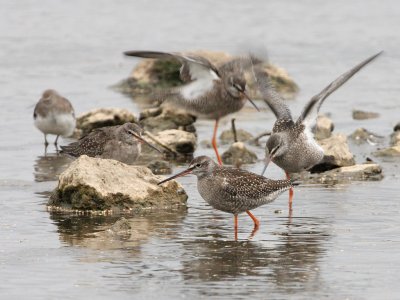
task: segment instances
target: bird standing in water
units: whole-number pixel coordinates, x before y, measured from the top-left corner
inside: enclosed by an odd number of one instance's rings
[[[161,151],[142,138],[143,129],[139,126],[133,123],[124,123],[126,124],[101,128],[92,130],[91,132],[77,141],[66,146],[61,146],[62,151],[60,152],[76,157],[84,155],[106,159],[113,159],[128,164],[133,164],[139,156],[141,152],[141,144],[145,143],[159,152]]]
[[[46,148],[48,144],[47,138],[47,134],[57,135],[54,144],[57,146],[59,136],[71,136],[74,130],[76,123],[74,110],[70,102],[65,98],[60,95],[54,90],[49,89],[44,91],[41,98],[36,105],[34,109],[34,114],[33,114],[35,126],[44,134]]]
[[[205,155],[194,158],[187,169],[158,183],[159,185],[172,179],[189,174],[193,174],[197,176],[197,189],[204,200],[215,209],[234,214],[234,221],[235,239],[237,239],[238,219],[238,214],[245,212],[251,217],[254,223],[253,235],[259,227],[259,222],[257,218],[252,215],[251,210],[275,200],[279,195],[293,186],[293,183],[289,180],[272,180],[264,177],[241,169],[224,167],[217,164],[210,158]]]
[[[246,89],[246,81],[244,75],[244,69],[251,67],[252,65],[261,63],[261,61],[253,57],[239,58],[234,59],[222,65],[218,68],[205,58],[197,55],[193,55],[178,53],[173,53],[150,51],[126,51],[125,55],[145,58],[164,59],[175,59],[182,63],[180,70],[180,77],[185,84],[181,86],[169,89],[165,89],[160,96],[162,101],[167,101],[174,105],[181,107],[192,113],[202,116],[206,118],[215,120],[213,135],[212,140],[212,145],[217,157],[219,164],[222,165],[222,161],[218,152],[216,139],[218,123],[221,118],[229,114],[239,111],[248,99],[258,111],[257,107],[247,94]]]
[[[263,98],[277,118],[273,128],[272,133],[266,144],[266,149],[265,166],[262,173],[263,175],[270,161],[273,162],[285,171],[288,180],[289,174],[309,169],[320,162],[324,156],[323,150],[314,139],[311,130],[313,124],[316,120],[318,112],[324,100],[331,94],[340,87],[365,66],[379,56],[383,52],[379,52],[360,63],[345,73],[340,76],[326,87],[319,93],[311,98],[304,108],[302,113],[296,122],[292,119],[291,112],[284,102],[283,98],[275,91],[271,84],[267,74],[257,69],[256,74],[257,82]],[[289,195],[289,209],[292,209],[293,190],[291,189]]]

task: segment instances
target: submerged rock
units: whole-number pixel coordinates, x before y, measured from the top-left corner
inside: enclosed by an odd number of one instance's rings
[[[241,142],[236,142],[231,145],[229,149],[222,154],[221,158],[224,164],[228,164],[232,165],[239,166],[243,164],[249,164],[254,163],[257,161],[257,157],[255,153],[246,148],[246,146]]]
[[[359,110],[353,110],[352,115],[354,120],[361,120],[377,118],[380,116],[379,113],[372,112],[368,112]]]
[[[222,132],[219,138],[222,144],[230,144],[234,142],[234,138],[233,131],[231,130],[226,130]],[[236,130],[237,138],[238,142],[245,142],[250,140],[254,138],[252,134],[242,129],[238,129]]]
[[[372,181],[381,180],[383,177],[382,172],[382,168],[378,164],[372,163],[368,163],[364,164],[359,164],[351,166],[337,168],[332,170],[327,171],[323,173],[317,174],[311,174],[307,172],[298,173],[291,176],[295,180],[300,180],[306,183],[315,183],[330,184],[345,183],[353,181]]]
[[[333,122],[330,118],[325,115],[319,115],[317,119],[316,125],[314,128],[314,133],[315,139],[320,140],[325,139],[330,137],[333,130],[334,130],[334,126]]]
[[[355,164],[355,160],[353,154],[350,152],[346,136],[343,134],[334,134],[329,138],[318,141],[324,151],[326,157],[325,161],[337,167],[350,166]]]
[[[389,148],[380,149],[378,150],[373,153],[375,156],[384,157],[399,157],[400,155],[400,145],[395,145],[397,146],[387,147]]]
[[[161,209],[178,207],[186,204],[187,196],[181,185],[175,181],[168,182],[162,186],[156,185],[161,179],[161,177],[154,175],[148,168],[140,166],[131,166],[112,160],[81,156],[71,164],[69,168],[60,175],[58,185],[51,197],[48,203],[50,208],[60,208],[64,210],[99,211],[109,210],[116,211],[126,211],[139,210],[149,208],[157,208]]]
[[[152,88],[156,87],[158,88],[176,86],[182,84],[180,78],[179,71],[181,64],[177,61],[173,59],[164,59],[160,60],[156,59],[142,59],[136,66],[128,79],[124,80],[113,87],[121,92],[132,95],[150,92]],[[265,69],[275,86],[279,92],[292,94],[298,91],[298,87],[284,69],[270,64],[266,64]],[[207,51],[202,50],[198,51],[187,51],[186,54],[191,54],[200,55],[208,59],[217,66],[222,64],[235,57],[225,52]],[[247,77],[252,77],[251,71]],[[250,91],[250,95],[253,96],[254,92]],[[251,85],[249,90],[252,90]]]
[[[196,117],[188,113],[183,110],[169,107],[165,107],[161,108],[153,108],[143,111],[140,115],[139,119],[140,123],[145,130],[155,133],[165,130],[174,129],[184,130],[190,132],[195,132],[195,128],[192,124],[196,121]]]
[[[367,143],[373,144],[378,143],[381,137],[369,131],[364,128],[357,128],[349,137],[357,144]]]
[[[94,129],[103,127],[108,126],[121,125],[129,122],[133,123],[137,123],[137,121],[133,114],[129,111],[125,109],[113,108],[102,108],[98,109],[95,109],[81,115],[77,118],[76,128],[80,131],[81,135],[85,135]]]

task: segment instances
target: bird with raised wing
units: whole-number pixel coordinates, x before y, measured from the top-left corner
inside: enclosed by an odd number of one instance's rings
[[[143,129],[135,123],[127,123],[120,125],[100,128],[92,130],[91,132],[77,141],[65,146],[61,146],[61,152],[71,156],[78,157],[82,155],[86,155],[92,157],[97,157],[107,159],[113,159],[128,164],[133,164],[139,156],[141,152],[141,144],[145,143],[152,148],[160,152],[162,152],[142,138]]]
[[[183,108],[192,113],[206,118],[215,120],[215,123],[212,140],[212,145],[217,157],[219,164],[223,164],[218,152],[216,138],[218,123],[221,118],[229,114],[239,111],[248,99],[258,111],[257,107],[247,94],[244,70],[251,67],[255,64],[261,63],[262,61],[251,56],[236,58],[218,67],[214,66],[210,61],[201,56],[189,54],[160,52],[152,51],[125,51],[125,55],[145,58],[162,59],[175,59],[182,63],[180,70],[180,77],[184,83],[182,86],[163,90],[159,95],[161,101],[167,101],[172,104]]]
[[[277,119],[273,127],[272,133],[266,144],[266,150],[265,165],[262,173],[263,175],[270,161],[273,162],[285,171],[288,180],[289,174],[309,169],[320,162],[324,156],[324,151],[316,142],[311,132],[312,125],[316,121],[317,115],[321,106],[326,98],[340,87],[359,71],[369,63],[378,57],[383,52],[379,52],[360,63],[340,76],[326,87],[319,93],[311,98],[311,99],[305,106],[299,118],[295,121],[293,120],[289,109],[282,98],[274,89],[267,74],[258,69],[255,71],[259,89],[262,95],[263,99],[275,115]],[[293,190],[291,189],[289,195],[289,208],[292,209]]]
[[[236,168],[232,168],[218,165],[210,158],[204,155],[194,158],[187,169],[158,183],[160,185],[165,182],[175,178],[189,174],[193,174],[197,176],[197,188],[200,194],[205,201],[214,208],[234,215],[234,221],[235,239],[237,239],[238,219],[238,214],[245,212],[251,217],[254,223],[253,235],[259,227],[259,220],[249,211],[275,200],[279,195],[293,186],[293,183],[289,180],[272,180],[248,171]]]

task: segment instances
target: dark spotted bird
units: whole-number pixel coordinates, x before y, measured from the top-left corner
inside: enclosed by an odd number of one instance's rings
[[[185,84],[176,88],[166,89],[159,95],[160,101],[167,101],[174,105],[181,107],[192,113],[206,118],[215,120],[215,123],[212,140],[212,145],[220,165],[222,161],[218,152],[216,141],[216,137],[219,119],[227,115],[241,110],[248,99],[258,111],[257,107],[247,94],[244,71],[254,65],[259,65],[262,61],[251,56],[246,57],[236,58],[222,65],[218,68],[205,58],[197,55],[149,51],[126,51],[125,55],[145,58],[164,59],[175,59],[182,63],[180,71],[180,77]]]
[[[65,98],[60,95],[54,90],[49,89],[44,91],[41,98],[36,105],[34,109],[34,114],[33,114],[35,126],[44,134],[45,142],[45,146],[48,146],[47,134],[57,135],[54,144],[57,145],[59,136],[70,136],[74,131],[76,123],[74,110],[70,102]]]
[[[141,144],[145,143],[154,149],[160,152],[160,150],[150,144],[142,138],[143,130],[141,127],[133,123],[127,123],[120,125],[100,128],[92,131],[87,135],[77,141],[66,146],[61,146],[62,151],[60,152],[76,157],[86,155],[92,157],[97,157],[107,159],[113,159],[128,164],[133,164],[139,156],[141,152]]]
[[[365,66],[379,56],[383,52],[379,52],[360,63],[339,77],[311,99],[306,105],[297,121],[293,120],[289,109],[280,95],[276,93],[270,82],[268,75],[258,69],[256,71],[257,82],[263,98],[272,111],[275,115],[277,119],[273,127],[272,133],[266,144],[266,149],[265,166],[262,173],[263,175],[270,161],[273,162],[285,171],[289,180],[289,173],[294,173],[309,169],[320,162],[324,156],[324,151],[316,142],[311,132],[312,125],[316,120],[319,110],[325,99]],[[289,208],[292,208],[293,189],[291,189],[289,195]]]
[[[279,195],[293,186],[293,183],[289,180],[272,180],[256,174],[240,169],[221,166],[216,163],[210,158],[204,155],[194,158],[187,169],[158,183],[159,185],[172,179],[189,174],[193,174],[197,176],[197,188],[200,194],[205,201],[214,208],[234,215],[235,240],[237,238],[238,218],[238,214],[245,212],[251,217],[254,223],[254,232],[259,228],[259,220],[249,211],[275,200]]]

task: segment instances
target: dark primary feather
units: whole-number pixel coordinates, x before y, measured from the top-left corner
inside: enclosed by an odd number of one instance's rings
[[[365,66],[379,56],[382,52],[382,51],[365,60],[360,63],[351,69],[340,76],[326,87],[322,91],[316,95],[312,97],[305,107],[297,122],[300,123],[308,119],[313,119],[317,117],[317,114],[323,102],[326,98],[340,87]]]
[[[282,97],[276,90],[271,81],[267,73],[263,70],[256,68],[255,70],[255,74],[258,87],[261,94],[262,98],[265,102],[270,108],[277,118],[278,120],[282,120],[291,121],[292,119],[291,113],[288,107],[284,102],[285,101]]]

